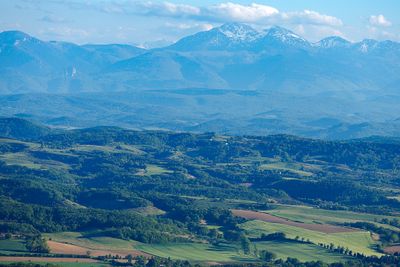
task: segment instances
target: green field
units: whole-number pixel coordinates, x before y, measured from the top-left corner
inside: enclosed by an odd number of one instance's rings
[[[51,264],[56,266],[67,267],[110,267],[111,265],[109,264],[100,262],[96,263],[76,262],[46,262],[40,261],[40,259],[39,257],[37,261],[35,260],[29,262],[31,262],[39,264],[45,266],[48,264]],[[18,262],[10,261],[0,261],[0,263],[16,263]]]
[[[313,175],[313,172],[321,171],[322,166],[314,164],[303,163],[297,162],[285,162],[279,157],[275,158],[263,157],[240,157],[235,159],[237,160],[233,163],[226,163],[224,165],[235,164],[239,164],[243,166],[249,166],[256,163],[260,164],[259,167],[260,170],[273,170],[288,171],[294,173],[298,175],[307,177]]]
[[[14,165],[26,167],[32,169],[51,169],[51,168],[64,170],[68,170],[69,166],[63,163],[57,161],[51,160],[46,160],[35,158],[26,153],[22,152],[18,152],[20,153],[5,153],[0,155],[0,160],[4,161],[7,165]]]
[[[287,171],[298,174],[298,175],[302,176],[306,176],[306,177],[314,175],[313,174],[313,173],[309,171],[301,170],[303,168],[303,164],[294,163],[282,162],[276,162],[272,163],[262,164],[260,167],[261,170],[276,170]]]
[[[95,237],[91,238],[83,237],[81,233],[71,232],[62,232],[64,233],[46,234],[46,237],[56,241],[69,243],[94,249],[130,249],[134,248],[153,255],[166,258],[204,262],[227,262],[236,261],[245,262],[258,261],[254,255],[244,255],[237,245],[227,244],[223,244],[216,246],[210,244],[198,243],[185,243],[155,244],[145,244],[133,241],[129,241],[106,237]],[[252,247],[256,246],[258,250],[267,250],[276,254],[278,258],[285,259],[289,257],[295,257],[302,261],[319,260],[323,260],[326,262],[337,262],[351,259],[347,257],[336,253],[332,253],[325,249],[312,244],[308,244],[292,242],[284,242],[264,241],[262,242],[252,242]],[[0,240],[0,252],[5,254],[18,253],[22,253],[26,250],[22,240]],[[107,266],[107,264],[99,263],[57,263],[57,265],[68,267],[78,266],[87,267],[91,266],[100,267]],[[43,263],[39,257],[37,262]]]
[[[85,237],[83,234],[75,232],[62,232],[64,233],[46,234],[46,237],[59,242],[64,242],[93,249],[136,249],[156,256],[174,259],[186,260],[202,262],[202,261],[225,262],[238,261],[245,262],[258,260],[254,255],[244,255],[237,244],[222,244],[217,246],[204,243],[180,243],[158,244],[146,244],[134,241],[130,241],[106,237]],[[297,257],[301,260],[305,261],[310,260],[323,260],[327,262],[336,262],[349,259],[349,258],[339,254],[331,252],[325,249],[312,244],[308,244],[292,242],[266,242],[252,242],[252,246],[256,245],[258,250],[267,250],[275,253],[279,258],[284,259],[291,257]],[[252,227],[253,230],[249,231],[251,236],[254,236],[257,230],[249,221],[244,228]],[[209,226],[213,228],[218,228],[218,226]],[[357,237],[360,233],[354,233]],[[319,233],[311,231],[309,232],[318,234]],[[276,232],[275,230],[270,232]]]
[[[282,241],[278,242],[274,241],[264,241],[260,242],[254,242],[254,243],[259,251],[266,250],[275,254],[279,258],[284,260],[289,257],[298,259],[301,261],[317,261],[319,260],[328,263],[340,262],[349,260],[353,259],[351,257],[345,256],[338,253],[333,253],[323,248],[316,245],[311,244],[307,244],[295,242],[286,242]]]
[[[251,237],[255,238],[260,237],[262,233],[284,232],[289,238],[293,239],[297,236],[306,240],[310,240],[312,243],[317,244],[319,243],[328,244],[332,243],[336,246],[341,246],[350,250],[368,255],[382,255],[373,249],[376,242],[372,240],[370,233],[366,231],[342,233],[327,234],[297,227],[274,223],[270,223],[256,220],[252,220],[242,224],[241,227],[247,231]]]
[[[237,250],[239,249],[235,246],[226,244],[222,245],[214,246],[209,244],[191,243],[174,244],[165,244],[161,245],[157,244],[141,244],[136,246],[135,248],[147,253],[161,257],[184,260],[199,261],[227,262],[236,261],[253,261],[255,260],[254,256],[250,256],[244,255]]]
[[[109,249],[113,250],[118,249],[137,249],[150,254],[162,257],[177,259],[196,261],[219,261],[223,262],[234,261],[250,261],[254,260],[254,256],[247,256],[239,252],[236,246],[224,244],[225,245],[215,246],[208,244],[193,243],[177,244],[175,243],[159,245],[151,244],[145,244],[134,241],[130,241],[107,237],[87,237],[81,233],[75,232],[63,232],[61,233],[53,233],[43,235],[47,238],[50,238],[54,241],[67,243],[92,249],[96,249],[105,250]]]
[[[150,176],[153,175],[157,175],[167,173],[172,173],[172,171],[166,169],[160,166],[151,164],[147,164],[149,165],[146,165],[145,174]]]
[[[60,233],[53,233],[43,235],[47,238],[57,242],[62,242],[84,247],[86,248],[102,250],[128,249],[132,249],[137,242],[133,241],[129,241],[115,238],[100,236],[96,236],[92,237],[86,236],[82,233],[76,232],[62,232]]]
[[[0,240],[0,253],[5,254],[15,254],[24,253],[28,252],[25,246],[24,241],[25,240],[17,239],[8,239],[6,240]]]
[[[25,240],[17,239],[9,239],[7,240],[0,240],[0,253],[4,255],[15,254],[24,254],[29,253],[25,246],[24,241]],[[58,266],[67,267],[102,267],[111,266],[107,264],[99,262],[100,263],[86,263],[78,262],[80,263],[74,262],[53,262],[51,263]],[[44,262],[42,258],[38,256],[37,260],[31,260],[31,262],[39,263],[44,265],[48,262]],[[15,262],[7,261],[0,261],[0,263],[13,263]]]
[[[199,244],[191,243],[189,244],[181,244],[153,245],[143,244],[136,246],[137,249],[150,254],[162,257],[170,257],[174,259],[197,261],[230,262],[228,261],[256,261],[257,259],[253,254],[249,255],[245,255],[234,245],[226,245],[215,246],[207,244]],[[276,254],[278,258],[286,260],[289,257],[295,257],[302,261],[322,260],[329,263],[350,260],[351,258],[337,253],[333,253],[325,249],[312,244],[308,244],[293,242],[282,242],[264,241],[262,242],[253,242],[251,246],[256,246],[258,251],[267,250]]]
[[[390,220],[395,219],[400,219],[399,217],[378,215],[374,214],[360,213],[347,211],[335,210],[327,210],[304,206],[280,205],[275,205],[274,209],[265,211],[266,213],[291,220],[296,221],[307,223],[335,224],[340,224],[352,222],[362,221],[367,222],[374,223],[382,227],[384,227],[398,231],[400,231],[398,228],[388,225],[381,224],[375,222],[386,218]]]

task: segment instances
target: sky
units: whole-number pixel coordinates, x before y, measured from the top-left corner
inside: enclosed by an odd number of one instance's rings
[[[43,40],[51,40],[72,42],[80,44],[95,43],[120,43],[137,45],[144,47],[156,47],[166,45],[174,42],[185,36],[201,31],[208,30],[228,22],[240,22],[248,24],[260,30],[276,25],[287,28],[302,36],[310,41],[315,42],[327,36],[340,36],[351,41],[358,41],[369,38],[374,39],[400,41],[400,0],[272,0],[246,1],[242,0],[222,1],[205,0],[199,1],[183,1],[173,0],[167,1],[103,0],[0,0],[0,31],[13,30],[20,30]]]

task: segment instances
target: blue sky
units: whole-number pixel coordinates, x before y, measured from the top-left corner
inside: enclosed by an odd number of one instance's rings
[[[81,43],[126,43],[153,47],[173,42],[182,37],[203,30],[207,30],[226,22],[241,22],[249,24],[259,29],[267,28],[273,25],[279,25],[290,29],[312,41],[316,41],[327,36],[338,35],[353,41],[358,41],[364,38],[400,40],[400,0],[282,0],[256,1],[215,1],[211,0],[195,1],[158,1],[114,0],[14,0],[0,2],[0,31],[9,30],[21,30],[45,40],[60,40]]]

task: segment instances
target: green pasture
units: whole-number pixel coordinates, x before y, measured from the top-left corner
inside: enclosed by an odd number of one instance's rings
[[[382,227],[384,227],[398,231],[400,231],[400,229],[389,225],[385,225],[377,222],[383,219],[390,219],[388,220],[399,219],[400,221],[400,217],[380,215],[374,214],[351,212],[352,211],[331,210],[327,210],[305,206],[281,205],[275,205],[274,209],[265,211],[266,213],[291,220],[306,223],[334,224],[340,224],[360,221],[374,223]]]
[[[260,237],[262,233],[269,234],[267,233],[281,232],[285,233],[289,238],[293,239],[297,237],[301,239],[308,240],[315,244],[323,243],[328,245],[332,243],[336,246],[341,246],[350,250],[367,255],[382,255],[374,250],[376,243],[371,237],[370,233],[366,231],[352,232],[328,234],[320,232],[305,229],[298,227],[290,226],[281,224],[264,222],[264,221],[253,220],[241,224],[241,228],[247,231],[250,236],[254,238]]]
[[[340,262],[347,261],[352,259],[351,257],[342,255],[338,253],[334,253],[326,249],[313,244],[307,244],[298,242],[284,241],[264,241],[260,242],[255,242],[252,244],[256,245],[258,251],[266,250],[275,254],[279,258],[284,260],[289,257],[298,259],[301,261],[322,261],[328,263]]]

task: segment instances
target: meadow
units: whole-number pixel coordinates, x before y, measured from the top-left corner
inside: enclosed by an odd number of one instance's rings
[[[351,251],[360,253],[366,255],[382,255],[374,250],[374,248],[377,244],[377,242],[373,240],[370,233],[366,231],[362,231],[341,233],[330,233],[330,234],[309,230],[302,228],[287,225],[254,220],[243,223],[240,227],[245,230],[246,230],[250,237],[257,238],[263,234],[279,232],[285,233],[288,238],[293,239],[298,238],[305,241],[309,241],[315,244],[320,244],[320,243],[328,245],[333,244],[337,247],[339,246],[350,249]]]
[[[358,222],[360,221],[373,223],[381,227],[383,227],[397,231],[400,231],[400,229],[396,227],[386,224],[378,223],[384,219],[389,220],[400,219],[400,217],[395,216],[374,214],[366,213],[362,213],[349,211],[335,210],[330,210],[322,209],[314,207],[298,205],[272,205],[273,209],[267,210],[263,212],[276,216],[290,220],[305,223],[330,224],[340,224],[352,222]]]
[[[289,257],[298,259],[303,262],[308,261],[322,261],[328,263],[341,262],[351,260],[351,257],[342,255],[338,253],[331,252],[324,248],[311,244],[307,244],[298,242],[286,241],[262,241],[258,242],[253,243],[259,251],[266,250],[275,254],[278,258],[282,259],[286,259]]]

